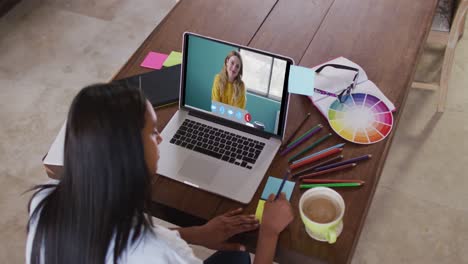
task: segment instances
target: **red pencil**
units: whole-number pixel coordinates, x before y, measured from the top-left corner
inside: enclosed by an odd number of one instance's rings
[[[352,164],[348,164],[340,166],[326,170],[319,171],[314,173],[307,174],[299,177],[300,180],[307,178],[318,176],[324,174],[333,172],[349,168],[354,167],[358,164],[354,163],[350,163]]]
[[[344,149],[342,148],[335,148],[316,156],[314,156],[301,162],[299,162],[295,164],[290,165],[291,170],[292,169],[295,169],[305,165],[316,161],[322,159],[340,152]]]
[[[305,183],[357,183],[364,184],[364,181],[355,179],[303,179],[302,182]]]

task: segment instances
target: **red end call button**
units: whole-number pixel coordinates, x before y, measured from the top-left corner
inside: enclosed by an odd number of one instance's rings
[[[247,115],[246,113],[244,117],[246,122],[250,122],[251,120],[251,116],[248,112]]]

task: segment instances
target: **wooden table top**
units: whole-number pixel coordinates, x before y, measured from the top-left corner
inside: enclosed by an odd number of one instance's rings
[[[292,57],[299,66],[311,67],[340,56],[348,58],[364,68],[368,76],[396,106],[394,129],[398,128],[398,121],[405,103],[416,65],[429,31],[437,0],[292,0],[211,0],[193,0],[179,2],[148,37],[114,78],[118,79],[149,71],[139,66],[149,51],[169,52],[182,49],[182,35],[185,30]],[[347,158],[365,154],[372,154],[372,159],[362,163],[351,171],[346,171],[329,175],[334,178],[358,178],[367,182],[364,186],[354,189],[336,189],[344,198],[347,207],[344,217],[344,230],[334,245],[311,240],[306,233],[298,212],[298,202],[302,192],[297,185],[290,200],[297,218],[281,235],[276,260],[286,263],[349,263],[357,243],[392,141],[393,133],[383,141],[367,146],[347,144],[343,152]],[[161,207],[174,208],[181,212],[204,219],[208,219],[242,205],[228,199],[199,190],[160,176],[153,188],[152,198]],[[306,97],[294,95],[291,97],[286,136],[292,133],[307,112],[313,113],[300,133],[317,123],[328,124]],[[157,110],[159,126],[162,130],[178,108],[174,106]],[[280,177],[287,163],[284,157],[277,156],[266,174]],[[253,199],[245,208],[247,213],[254,213],[266,181],[265,177]],[[242,236],[251,251],[255,245],[256,233]],[[339,143],[344,141],[335,135],[328,143]],[[329,126],[325,126],[322,133],[333,132]],[[168,221],[178,221],[165,216]]]

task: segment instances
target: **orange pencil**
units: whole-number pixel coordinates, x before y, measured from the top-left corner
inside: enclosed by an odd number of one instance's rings
[[[291,165],[290,166],[291,169],[295,169],[305,165],[316,161],[322,159],[340,152],[344,149],[342,148],[334,148],[336,149],[332,149],[321,154],[302,161]]]
[[[302,182],[305,183],[357,183],[364,184],[364,181],[355,179],[303,179]]]
[[[337,171],[349,168],[354,167],[358,164],[356,163],[350,163],[352,164],[348,164],[340,166],[326,170],[319,171],[314,173],[304,175],[299,177],[300,180],[307,178],[313,177]]]

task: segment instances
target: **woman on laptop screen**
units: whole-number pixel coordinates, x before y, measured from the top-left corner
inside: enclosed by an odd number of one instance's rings
[[[245,110],[246,104],[246,91],[244,83],[242,80],[243,69],[243,65],[241,56],[239,52],[235,51],[231,51],[225,58],[223,67],[221,71],[215,77],[213,82],[212,93],[212,100],[240,108]]]
[[[162,140],[156,125],[157,117],[151,105],[139,89],[120,83],[92,85],[82,89],[74,99],[69,110],[66,127],[63,173],[60,180],[37,186],[29,204],[30,215],[26,249],[26,263],[49,264],[66,263],[201,263],[187,243],[201,245],[218,251],[203,263],[250,263],[250,258],[243,245],[234,243],[226,243],[227,239],[239,233],[255,230],[260,226],[253,215],[242,214],[241,208],[226,213],[213,218],[204,225],[184,228],[169,229],[154,224],[146,210],[151,201],[151,190],[156,178],[157,164],[160,155],[158,147]],[[271,196],[265,208],[260,228],[255,263],[272,263],[279,234],[292,220],[293,216],[290,204],[283,196],[276,200]]]

